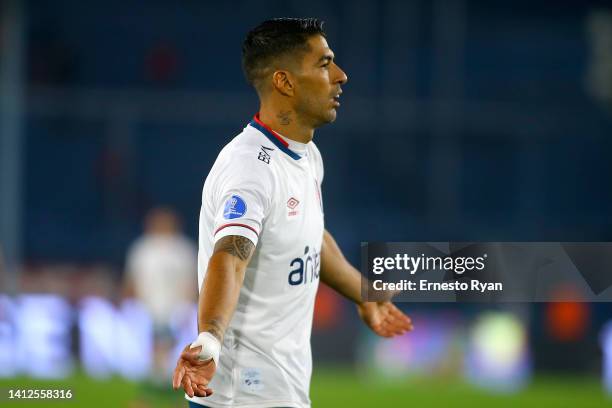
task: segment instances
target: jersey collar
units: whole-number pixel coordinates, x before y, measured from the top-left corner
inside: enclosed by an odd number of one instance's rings
[[[301,156],[289,148],[288,142],[283,139],[280,135],[262,122],[259,118],[259,113],[256,113],[249,125],[255,128],[265,135],[266,137],[282,151],[288,155],[295,160],[299,160]]]

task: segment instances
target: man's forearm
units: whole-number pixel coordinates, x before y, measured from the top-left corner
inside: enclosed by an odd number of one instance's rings
[[[246,268],[254,247],[250,241],[244,237],[230,236],[221,239],[216,245],[214,252],[209,262],[207,273],[200,292],[198,304],[198,326],[199,332],[208,331],[221,342],[235,309],[243,282]]]
[[[362,303],[361,288],[361,275],[346,259],[335,241],[329,232],[325,229],[321,254],[321,268],[320,275],[323,282],[342,295],[356,303]]]

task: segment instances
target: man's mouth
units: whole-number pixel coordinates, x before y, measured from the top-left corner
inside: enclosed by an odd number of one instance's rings
[[[339,99],[342,92],[343,91],[339,91],[339,92],[333,95],[332,96],[332,100],[334,101],[334,105],[337,107],[341,105],[340,104]]]

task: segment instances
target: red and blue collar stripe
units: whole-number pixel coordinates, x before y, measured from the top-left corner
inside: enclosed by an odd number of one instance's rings
[[[301,156],[290,149],[288,143],[277,133],[268,126],[263,123],[259,118],[259,113],[257,113],[249,124],[251,126],[255,128],[265,135],[266,137],[282,151],[288,155],[295,160],[299,160]]]

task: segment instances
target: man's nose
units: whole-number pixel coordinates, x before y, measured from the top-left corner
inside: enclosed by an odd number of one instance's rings
[[[337,79],[338,77],[337,82],[343,85],[348,81],[348,78],[346,74],[340,67],[336,65],[338,72]]]

